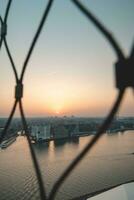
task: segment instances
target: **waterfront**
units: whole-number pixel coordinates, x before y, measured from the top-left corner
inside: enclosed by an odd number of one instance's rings
[[[114,134],[105,134],[92,150],[84,159],[63,185],[58,194],[56,199],[62,200],[71,199],[98,190],[128,181],[134,179],[134,135],[134,131],[129,131],[129,132]],[[38,187],[32,164],[28,147],[25,137],[20,136],[14,143],[5,150],[0,150],[0,188],[1,200],[33,199],[38,200],[39,198]],[[40,144],[34,144],[35,149],[41,168],[46,187],[47,192],[49,192],[54,182],[58,177],[64,169],[71,161],[82,149],[92,136],[80,137],[78,141],[61,140],[54,143],[52,140],[50,143]]]

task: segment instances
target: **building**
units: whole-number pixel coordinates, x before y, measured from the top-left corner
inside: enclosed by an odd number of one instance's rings
[[[68,138],[69,136],[68,131],[64,125],[62,124],[57,124],[59,125],[55,126],[53,131],[54,131],[53,135],[54,139],[59,139]]]
[[[34,140],[38,141],[42,141],[49,140],[51,136],[50,133],[50,125],[32,125],[31,130],[31,135]]]

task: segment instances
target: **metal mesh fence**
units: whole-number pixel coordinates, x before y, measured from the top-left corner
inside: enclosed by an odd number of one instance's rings
[[[7,131],[10,125],[16,109],[17,105],[19,105],[20,114],[22,122],[23,128],[24,128],[33,162],[35,171],[39,185],[40,191],[40,198],[43,200],[50,200],[55,199],[56,194],[63,183],[70,174],[84,157],[91,149],[94,145],[99,139],[109,126],[117,112],[119,108],[127,87],[134,88],[134,81],[133,77],[134,71],[132,64],[134,60],[134,43],[129,57],[125,56],[120,46],[115,39],[105,27],[82,3],[77,0],[70,0],[70,3],[73,3],[78,9],[88,20],[92,22],[99,32],[101,32],[106,39],[110,44],[116,54],[117,58],[117,63],[116,61],[115,68],[116,86],[118,90],[118,95],[116,99],[114,104],[105,120],[97,132],[97,133],[92,139],[84,148],[80,153],[71,163],[64,171],[52,187],[51,191],[48,196],[46,196],[45,185],[43,182],[42,177],[39,166],[31,141],[26,118],[24,113],[22,100],[23,94],[23,79],[26,72],[26,69],[32,53],[38,39],[47,19],[49,13],[54,2],[54,0],[49,0],[43,14],[29,49],[24,62],[21,73],[20,78],[19,76],[13,59],[10,51],[6,37],[8,33],[7,29],[9,12],[11,8],[12,0],[9,0],[6,9],[4,18],[0,17],[1,30],[0,33],[0,50],[2,49],[2,45],[5,46],[6,51],[11,64],[12,69],[15,77],[16,82],[15,91],[15,100],[10,114],[0,138],[0,143],[2,142],[7,133]]]

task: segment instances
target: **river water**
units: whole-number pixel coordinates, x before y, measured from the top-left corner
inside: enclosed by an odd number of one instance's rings
[[[134,131],[130,131],[128,132],[108,135],[104,134],[100,140],[95,146],[90,153],[89,152],[82,161],[67,179],[59,191],[56,197],[57,200],[69,200],[95,191],[122,183],[127,181],[134,180]],[[39,200],[39,193],[38,186],[31,159],[30,154],[27,143],[26,138],[22,136],[19,136],[16,141],[5,150],[0,150],[0,200]],[[81,151],[84,146],[88,143],[92,136],[85,136],[87,137],[82,137],[77,141],[61,141],[54,143],[52,140],[50,143],[40,144],[41,145],[34,144],[34,146],[38,159],[45,184],[46,190],[48,195],[54,183],[65,168],[77,154]]]

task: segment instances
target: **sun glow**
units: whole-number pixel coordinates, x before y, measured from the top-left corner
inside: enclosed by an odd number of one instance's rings
[[[48,104],[49,110],[51,110],[51,113],[54,114],[58,115],[62,115],[64,111],[67,106],[67,102],[65,102],[65,101],[61,99],[57,100],[56,96],[55,98],[51,99],[49,99],[49,103]]]
[[[59,115],[60,113],[60,111],[56,111],[56,114]]]

